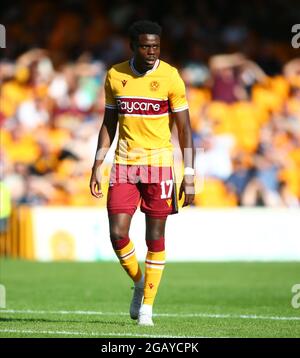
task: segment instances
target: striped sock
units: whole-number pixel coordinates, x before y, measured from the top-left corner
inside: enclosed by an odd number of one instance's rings
[[[116,254],[118,257],[122,266],[127,273],[132,279],[135,282],[139,282],[142,277],[142,273],[136,257],[135,250],[134,246],[132,242],[129,238],[125,238],[124,240],[123,238],[124,247],[120,248],[119,244],[117,250],[116,245],[114,247]]]
[[[144,299],[143,303],[147,305],[153,305],[157,292],[159,286],[163,271],[165,262],[165,251],[155,252],[148,251],[147,253],[145,265],[146,266],[145,271]]]

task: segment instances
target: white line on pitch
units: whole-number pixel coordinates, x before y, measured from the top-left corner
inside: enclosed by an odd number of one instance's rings
[[[296,321],[300,320],[300,317],[290,316],[269,316],[249,314],[220,314],[198,313],[158,313],[153,316],[160,317],[166,317],[199,318],[224,318],[235,319],[235,318],[246,319],[274,320],[292,321]],[[41,314],[76,315],[88,315],[111,316],[126,316],[129,314],[126,312],[112,312],[90,311],[84,311],[78,310],[72,311],[60,310],[56,311],[36,310],[15,310],[10,309],[6,310],[0,310],[0,313],[7,314]]]
[[[210,338],[208,337],[197,337],[183,336],[161,335],[142,334],[128,333],[117,333],[89,332],[67,331],[41,330],[43,331],[35,330],[28,330],[8,329],[0,329],[0,333],[8,333],[31,334],[37,334],[42,335],[40,334],[59,335],[64,335],[87,336],[102,336],[106,337],[110,336],[121,337],[137,337],[158,338]]]

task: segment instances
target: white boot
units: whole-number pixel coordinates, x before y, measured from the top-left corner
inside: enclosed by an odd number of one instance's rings
[[[142,304],[142,305],[139,311],[138,318],[138,325],[147,326],[153,326],[154,324],[152,320],[152,305]]]
[[[142,276],[142,278],[136,283],[135,284],[134,291],[130,307],[130,317],[135,320],[139,318],[138,317],[139,311],[141,307],[144,294],[144,276]]]

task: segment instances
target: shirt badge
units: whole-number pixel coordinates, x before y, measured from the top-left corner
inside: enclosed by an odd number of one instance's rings
[[[157,91],[159,88],[159,82],[157,81],[153,81],[150,83],[150,87],[151,91]]]

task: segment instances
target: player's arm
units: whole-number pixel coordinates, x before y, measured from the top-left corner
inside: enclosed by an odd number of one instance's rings
[[[184,168],[194,168],[194,149],[192,136],[192,132],[190,122],[188,109],[172,113],[177,127],[179,142],[184,162]],[[183,192],[185,196],[184,199],[183,207],[192,204],[194,197],[195,193],[194,182],[194,175],[188,174],[190,173],[185,173],[180,187],[179,195],[179,199],[181,199]]]
[[[90,181],[90,188],[91,194],[97,198],[103,197],[101,189],[100,168],[109,149],[115,137],[118,120],[118,113],[117,109],[113,109],[105,108],[105,112],[103,122],[99,133],[98,140],[97,148]]]

